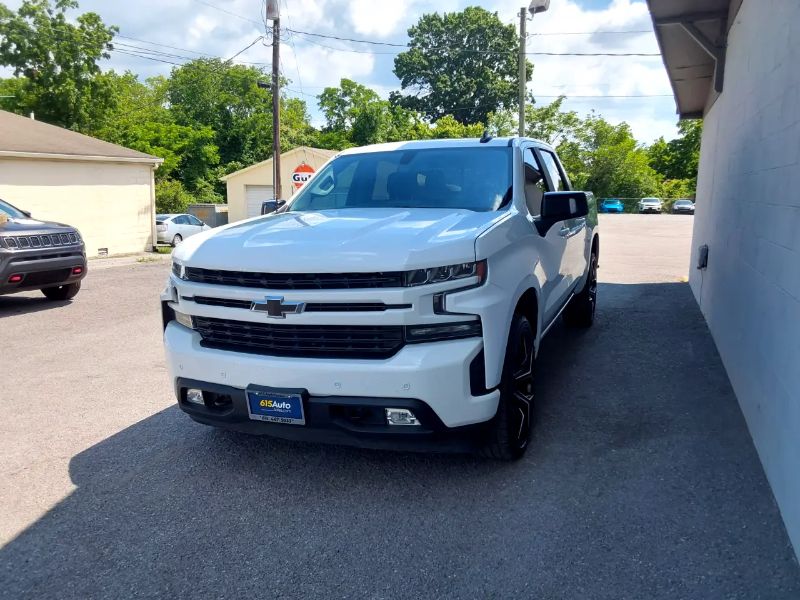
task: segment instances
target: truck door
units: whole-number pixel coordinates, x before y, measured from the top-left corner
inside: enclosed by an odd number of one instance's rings
[[[560,236],[564,237],[567,241],[564,258],[564,275],[570,292],[585,273],[588,260],[586,253],[586,217],[565,220],[562,224],[558,224],[552,229],[557,229]],[[546,172],[551,191],[570,191],[566,177],[561,168],[556,157],[551,151],[539,148],[537,150],[541,164]]]
[[[534,223],[541,213],[541,206],[544,193],[551,190],[544,170],[532,147],[523,148],[525,178],[524,191],[532,232],[538,239],[536,246],[539,250],[540,266],[544,276],[542,283],[543,316],[545,325],[549,324],[568,297],[570,290],[568,278],[569,270],[567,261],[568,247],[568,238],[560,234],[561,224],[557,224],[549,229],[545,236],[541,237]]]

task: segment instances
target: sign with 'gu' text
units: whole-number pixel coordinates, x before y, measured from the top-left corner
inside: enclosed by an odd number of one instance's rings
[[[302,163],[292,172],[292,181],[296,189],[300,189],[312,176],[315,172],[314,168],[307,164]]]

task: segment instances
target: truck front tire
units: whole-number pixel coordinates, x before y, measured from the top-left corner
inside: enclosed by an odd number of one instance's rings
[[[535,359],[535,336],[532,326],[524,316],[516,314],[513,319],[509,335],[500,387],[500,397],[497,413],[491,423],[487,438],[479,451],[482,456],[499,460],[511,461],[520,458],[524,453],[528,445],[534,420],[533,393],[533,375]]]

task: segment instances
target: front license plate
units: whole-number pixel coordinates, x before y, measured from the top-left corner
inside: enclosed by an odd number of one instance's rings
[[[271,391],[247,390],[249,417],[253,420],[265,421],[286,424],[305,425],[302,395],[295,393],[286,393]]]

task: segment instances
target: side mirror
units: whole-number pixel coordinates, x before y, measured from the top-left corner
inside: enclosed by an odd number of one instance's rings
[[[586,217],[589,212],[589,202],[587,193],[579,191],[566,191],[564,192],[548,192],[544,194],[542,202],[541,216],[536,225],[540,235],[544,236],[553,224],[565,220]]]
[[[274,200],[263,201],[261,207],[261,215],[271,214],[275,212],[286,205],[286,201],[281,199],[272,199]]]
[[[278,205],[276,200],[263,201],[261,207],[261,215],[264,215],[273,213],[278,209]]]

